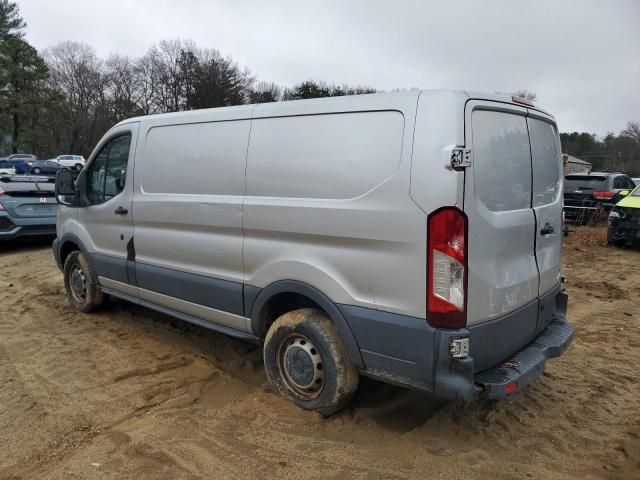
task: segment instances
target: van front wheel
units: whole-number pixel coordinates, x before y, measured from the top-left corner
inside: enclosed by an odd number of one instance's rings
[[[335,326],[322,311],[306,308],[284,313],[272,324],[267,333],[264,346],[264,361],[267,377],[272,386],[284,397],[304,409],[317,411],[324,416],[329,416],[343,408],[357,389],[359,377],[357,371],[351,362],[346,349]]]
[[[64,264],[64,282],[66,291],[70,304],[82,312],[87,313],[95,310],[101,306],[103,302],[103,295],[98,285],[97,277],[94,272],[84,254],[79,251],[73,251],[67,257]]]

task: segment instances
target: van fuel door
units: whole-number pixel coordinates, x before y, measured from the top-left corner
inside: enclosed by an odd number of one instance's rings
[[[471,166],[471,149],[462,147],[454,147],[451,152],[451,166],[454,170],[459,171]]]

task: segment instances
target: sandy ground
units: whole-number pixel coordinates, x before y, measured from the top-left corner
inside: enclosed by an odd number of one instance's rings
[[[442,403],[416,392],[364,380],[351,408],[327,420],[295,407],[268,390],[258,348],[126,303],[113,302],[99,314],[85,315],[68,308],[60,272],[56,269],[47,243],[0,247],[0,478],[114,478],[156,479],[179,478],[293,478],[362,479],[395,478],[640,478],[640,251],[570,245],[564,250],[570,300],[570,318],[578,326],[575,341],[563,357],[550,361],[543,377],[524,392],[497,404]]]

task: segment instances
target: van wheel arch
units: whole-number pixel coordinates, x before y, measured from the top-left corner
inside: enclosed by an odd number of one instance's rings
[[[247,306],[247,310],[250,314],[252,331],[263,341],[269,327],[278,317],[286,312],[302,308],[314,308],[324,312],[331,321],[335,324],[346,347],[353,365],[360,370],[364,369],[364,365],[356,339],[342,314],[336,305],[329,298],[316,288],[303,282],[292,280],[284,280],[275,282],[264,288],[258,293],[252,304]]]
[[[65,234],[60,241],[60,245],[58,248],[58,253],[61,264],[63,267],[65,262],[68,255],[74,251],[78,251],[82,252],[87,260],[91,267],[95,269],[93,262],[92,256],[88,252],[79,238],[72,234]]]
[[[81,251],[81,249],[74,241],[68,240],[60,245],[59,254],[61,263],[64,264],[68,255],[74,251]]]

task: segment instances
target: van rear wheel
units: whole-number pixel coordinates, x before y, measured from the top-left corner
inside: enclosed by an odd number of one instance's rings
[[[264,361],[267,377],[272,386],[284,397],[304,409],[316,411],[325,416],[329,416],[344,408],[358,387],[359,374],[350,360],[346,349],[335,326],[322,311],[306,308],[284,313],[272,324],[267,333],[264,346]]]
[[[64,282],[66,291],[70,304],[77,309],[85,313],[92,312],[101,306],[103,302],[103,294],[98,284],[97,277],[88,261],[82,252],[78,251],[73,251],[67,257],[64,264]]]

